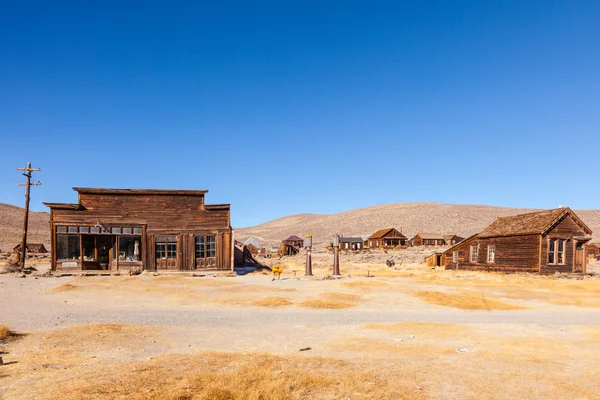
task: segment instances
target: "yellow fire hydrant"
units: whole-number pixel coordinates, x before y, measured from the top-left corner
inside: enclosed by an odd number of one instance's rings
[[[278,280],[279,279],[283,270],[281,266],[280,265],[276,265],[272,267],[273,277],[273,282],[275,279],[276,276]]]

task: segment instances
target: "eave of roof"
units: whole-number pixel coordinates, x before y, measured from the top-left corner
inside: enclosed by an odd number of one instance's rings
[[[75,210],[82,209],[82,208],[79,204],[65,203],[57,203],[43,202],[44,205],[52,209],[66,209]]]
[[[206,194],[209,190],[178,190],[156,189],[122,189],[100,188],[84,188],[74,187],[73,190],[81,194],[97,194],[120,195],[165,195],[188,196],[200,196]]]

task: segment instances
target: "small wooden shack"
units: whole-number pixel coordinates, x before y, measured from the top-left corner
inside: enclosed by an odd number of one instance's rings
[[[591,243],[587,245],[587,248],[586,253],[588,258],[591,259],[600,259],[600,243],[596,242],[595,243]]]
[[[545,273],[563,272],[568,273],[586,273],[586,259],[585,255],[587,244],[591,239],[592,231],[569,207],[499,218],[483,231],[464,240],[446,251],[442,260],[446,268],[509,271],[523,271]]]
[[[389,249],[400,246],[405,246],[407,238],[401,232],[394,228],[387,228],[379,230],[369,237],[367,241],[368,248],[373,249]]]
[[[73,204],[55,203],[44,203],[50,210],[50,223],[52,246],[52,271],[101,270],[128,270],[134,268],[152,271],[163,270],[183,271],[188,270],[232,270],[234,253],[230,220],[230,204],[212,205],[205,204],[205,190],[106,189],[102,188],[73,188],[78,194],[78,202]]]
[[[43,244],[33,243],[27,243],[26,248],[26,253],[41,254],[49,253]],[[13,252],[16,253],[21,253],[21,243],[19,244],[13,248]]]
[[[340,250],[359,251],[363,249],[363,239],[359,237],[341,237],[340,240]]]
[[[457,235],[451,234],[449,235],[443,235],[444,241],[445,241],[445,245],[452,246],[457,244],[466,238],[464,238]]]
[[[292,235],[281,242],[279,250],[279,255],[292,256],[298,254],[304,246],[304,239],[294,235]]]

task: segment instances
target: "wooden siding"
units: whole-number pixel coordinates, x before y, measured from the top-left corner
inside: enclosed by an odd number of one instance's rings
[[[477,269],[477,263],[472,263],[470,260],[470,249],[472,245],[477,245],[477,237],[474,236],[465,240],[456,247],[450,249],[445,252],[443,257],[442,262],[446,269],[453,269],[457,268],[457,262],[459,269]],[[453,255],[454,251],[458,252],[458,257],[456,264],[453,260]]]
[[[56,270],[56,225],[77,226],[94,226],[98,224],[110,227],[142,227],[142,242],[140,251],[141,261],[131,265],[138,265],[147,270],[157,270],[158,266],[155,257],[156,236],[173,236],[177,245],[175,264],[170,266],[176,270],[211,269],[227,270],[232,268],[231,261],[232,246],[231,241],[230,213],[228,205],[219,205],[213,206],[204,204],[204,195],[198,194],[180,195],[158,194],[150,193],[146,194],[114,193],[101,194],[79,193],[80,207],[64,208],[51,208],[50,224],[52,236],[53,270]],[[195,259],[195,236],[215,236],[216,255],[213,259]],[[119,261],[119,269],[124,269],[129,265]]]
[[[479,250],[478,253],[478,263],[482,269],[505,271],[518,271],[539,272],[539,235],[524,235],[522,236],[516,236],[478,239]],[[495,257],[494,262],[488,262],[488,246],[494,245]]]
[[[575,271],[574,259],[575,253],[575,244],[574,236],[585,236],[586,232],[568,215],[548,232],[543,236],[541,243],[542,244],[540,256],[540,272],[545,273],[563,272],[568,273]],[[549,264],[549,242],[556,239],[566,240],[565,245],[565,264]],[[585,246],[583,251],[585,252]]]

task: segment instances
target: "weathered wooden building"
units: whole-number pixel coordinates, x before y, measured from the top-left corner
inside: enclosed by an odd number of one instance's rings
[[[499,218],[480,233],[472,236],[447,250],[444,254],[443,262],[446,268],[510,271],[525,271],[543,273],[566,272],[586,272],[586,244],[591,238],[592,230],[568,207],[507,217]]]
[[[588,258],[593,259],[600,259],[600,243],[595,242],[597,243],[591,243],[587,245],[587,249],[586,253]]]
[[[294,235],[292,235],[281,242],[279,250],[279,255],[292,256],[298,254],[304,246],[304,239]]]
[[[340,249],[342,250],[359,251],[363,249],[363,239],[359,237],[341,237],[340,240]]]
[[[411,246],[442,246],[446,245],[446,240],[444,235],[436,234],[422,233],[418,233],[410,239],[411,240],[407,243]]]
[[[445,245],[447,245],[452,246],[457,244],[466,238],[464,238],[457,235],[451,234],[449,235],[443,235],[445,243]]]
[[[373,249],[388,249],[400,246],[405,246],[407,238],[401,232],[394,228],[386,228],[377,231],[367,239],[366,243],[366,247]]]
[[[26,247],[26,251],[27,253],[40,254],[44,254],[48,253],[47,249],[45,248],[44,244],[31,243],[27,243]],[[21,251],[21,243],[20,243],[13,248],[13,252],[16,253],[20,253]]]
[[[44,203],[50,210],[50,224],[52,244],[52,271],[94,270],[127,270],[135,268],[153,271],[168,270],[178,271],[193,270],[229,270],[233,268],[232,230],[230,224],[230,204],[214,205],[205,204],[205,190],[162,190],[128,189],[74,188],[78,195],[78,202],[73,204],[55,203]]]

